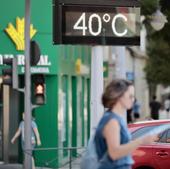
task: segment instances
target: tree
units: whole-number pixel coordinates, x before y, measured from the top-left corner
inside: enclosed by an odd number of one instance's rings
[[[166,23],[163,29],[159,31],[154,31],[151,27],[149,21],[150,23],[150,17],[152,13],[156,11],[157,7],[157,0],[141,0],[142,10],[142,14],[147,18],[144,22],[145,25],[147,30],[147,41],[148,39],[147,48],[147,55],[149,56],[145,69],[146,73],[146,77],[149,84],[153,84],[157,85],[158,84],[169,85],[170,83],[170,33],[169,34],[170,27],[170,22],[169,24],[170,16],[170,4],[169,0],[160,0],[161,11],[167,16],[168,23]]]

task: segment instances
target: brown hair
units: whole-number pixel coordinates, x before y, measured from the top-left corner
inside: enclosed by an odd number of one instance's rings
[[[127,80],[121,79],[116,79],[118,80],[113,80],[106,88],[102,96],[102,103],[105,108],[112,109],[112,108],[117,102],[121,96],[123,96],[124,93],[128,90],[129,86],[132,86],[133,84],[133,83]]]

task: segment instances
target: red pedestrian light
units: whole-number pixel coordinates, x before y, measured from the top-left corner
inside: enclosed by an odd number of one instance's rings
[[[45,78],[43,74],[37,74],[33,76],[34,80],[34,103],[37,105],[41,105],[45,104],[46,100],[46,89],[45,82]]]
[[[36,94],[44,94],[44,86],[42,84],[38,84],[36,87]]]

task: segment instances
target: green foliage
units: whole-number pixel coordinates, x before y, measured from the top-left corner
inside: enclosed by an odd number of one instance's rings
[[[157,5],[157,0],[143,0],[139,1],[141,2],[141,14],[146,16],[147,15],[152,15],[150,14],[154,13],[155,9],[156,11]]]
[[[165,24],[164,28],[162,30],[158,31],[154,31],[149,25],[149,21],[145,21],[144,23],[145,23],[147,31],[147,40],[148,38],[147,51],[148,59],[147,64],[145,68],[146,74],[147,79],[149,84],[162,84],[166,85],[170,84],[170,36],[169,29],[170,31],[170,26],[169,22]],[[145,16],[151,15],[153,13],[154,7],[156,5],[157,0],[141,0],[142,7],[142,11]],[[165,1],[167,0],[160,0],[160,4],[163,10],[162,11],[167,16],[168,22],[170,18],[170,4],[169,7]],[[166,3],[166,6],[162,6],[165,5]]]

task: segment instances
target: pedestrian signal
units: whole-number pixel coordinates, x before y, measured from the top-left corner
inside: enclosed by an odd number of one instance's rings
[[[42,84],[38,84],[36,87],[36,94],[43,94],[44,92],[44,86]]]
[[[37,65],[40,59],[40,57],[41,53],[40,48],[37,42],[35,41],[31,41],[30,46],[30,60],[31,66],[33,66]]]
[[[6,85],[12,86],[13,89],[18,89],[18,79],[17,64],[17,58],[15,57],[13,58],[3,58],[3,64],[7,65],[9,67],[7,67],[3,69],[2,70],[2,74],[3,84]]]
[[[46,90],[45,79],[44,75],[40,74],[36,75],[34,75],[34,96],[35,104],[38,105],[42,105],[46,103]]]

